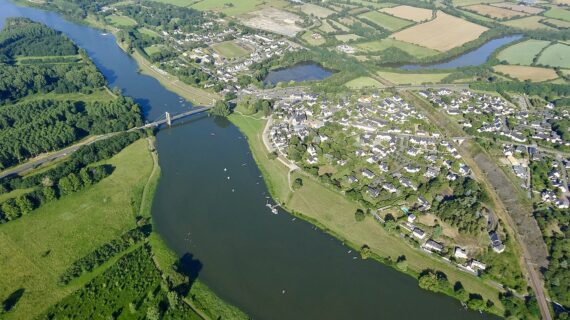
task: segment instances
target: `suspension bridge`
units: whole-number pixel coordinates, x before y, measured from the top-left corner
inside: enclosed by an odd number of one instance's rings
[[[173,121],[180,119],[207,111],[213,107],[210,106],[200,107],[194,108],[185,112],[180,113],[176,114],[171,114],[170,112],[166,112],[160,117],[152,122],[146,124],[140,127],[133,128],[128,131],[131,131],[153,127],[157,127],[163,124],[168,124],[166,125],[171,126]]]

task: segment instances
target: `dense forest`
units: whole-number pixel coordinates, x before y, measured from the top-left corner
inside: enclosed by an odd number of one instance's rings
[[[139,107],[130,99],[119,96],[96,99],[87,99],[88,94],[103,90],[106,83],[103,76],[82,50],[78,49],[73,42],[61,34],[43,25],[24,18],[12,18],[7,20],[5,28],[0,33],[0,56],[3,60],[0,64],[0,169],[12,166],[37,155],[62,148],[89,135],[120,131],[142,125],[142,120]],[[61,62],[55,64],[18,63],[19,58],[39,58],[42,62],[46,56]],[[67,93],[81,93],[86,95],[86,101],[77,98],[67,99]],[[57,93],[62,97],[45,99],[41,94]],[[71,55],[78,55],[77,59],[67,59]]]

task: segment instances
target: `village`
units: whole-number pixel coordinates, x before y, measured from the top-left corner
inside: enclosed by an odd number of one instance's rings
[[[453,142],[442,137],[434,127],[429,124],[425,116],[412,105],[397,95],[386,92],[360,96],[343,96],[333,102],[312,93],[292,94],[275,102],[270,128],[265,129],[271,149],[276,151],[281,157],[328,181],[347,196],[366,203],[375,219],[384,225],[390,220],[396,223],[402,237],[412,245],[431,255],[438,256],[462,270],[477,275],[486,270],[486,263],[477,258],[487,247],[498,255],[505,250],[497,220],[488,208],[481,208],[470,217],[459,217],[472,220],[476,230],[471,238],[483,239],[485,248],[479,248],[471,242],[458,244],[441,225],[453,230],[452,222],[437,222],[440,218],[432,207],[453,194],[454,183],[471,179],[471,170],[463,161]]]

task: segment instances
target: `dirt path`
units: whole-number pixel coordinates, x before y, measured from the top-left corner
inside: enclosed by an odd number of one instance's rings
[[[144,186],[140,204],[139,207],[138,214],[142,214],[143,207],[145,204],[147,196],[148,198],[149,188],[150,184],[155,175],[158,170],[159,165],[158,162],[158,157],[157,153],[154,148],[154,142],[152,138],[147,138],[148,146],[151,151],[151,155],[153,162],[153,167],[151,172]],[[149,214],[150,216],[150,211]]]

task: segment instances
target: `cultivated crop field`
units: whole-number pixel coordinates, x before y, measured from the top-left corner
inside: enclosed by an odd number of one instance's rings
[[[213,44],[211,47],[221,56],[225,58],[230,59],[242,57],[247,55],[252,51],[243,45],[235,42],[236,41],[226,41],[219,43]]]
[[[538,60],[538,64],[556,67],[566,68],[570,68],[570,46],[562,43],[558,43],[551,46],[545,49],[540,56]]]
[[[437,50],[430,49],[413,44],[389,38],[384,39],[356,44],[357,48],[363,51],[373,52],[374,51],[381,51],[391,47],[395,47],[400,49],[415,57],[420,58],[432,56],[439,54]]]
[[[536,67],[527,66],[509,65],[497,65],[493,67],[495,71],[506,75],[512,78],[516,79],[520,81],[524,81],[529,80],[533,82],[539,82],[557,79],[559,77],[553,69]]]
[[[439,51],[443,52],[462,45],[468,42],[476,39],[483,33],[488,30],[487,28],[464,20],[447,14],[438,10],[436,19],[405,29],[391,36],[395,39],[415,44]]]
[[[524,41],[511,46],[501,51],[497,56],[498,60],[504,61],[510,64],[525,65],[531,65],[533,62],[533,60],[541,51],[543,49],[551,43],[548,41],[536,40],[532,39],[530,40]]]
[[[544,9],[530,6],[516,4],[512,3],[505,2],[501,3],[496,3],[492,5],[494,6],[512,10],[526,13],[531,14],[533,15],[538,14],[544,11]]]
[[[413,21],[418,22],[426,21],[431,19],[433,14],[432,10],[404,5],[390,8],[384,8],[380,10],[380,11],[391,15],[400,18]]]
[[[381,78],[385,79],[395,84],[403,84],[420,85],[426,83],[439,83],[450,74],[448,73],[401,73],[395,72],[381,71],[377,73]]]
[[[481,4],[479,5],[475,5],[464,7],[463,9],[472,11],[476,13],[484,16],[488,16],[497,19],[510,19],[519,16],[523,16],[527,15],[527,13],[515,11],[499,7],[492,6],[488,5]]]
[[[525,30],[532,30],[543,29],[556,30],[553,28],[545,25],[539,22],[544,18],[540,16],[531,16],[517,19],[504,22],[502,24],[513,27]]]
[[[358,17],[368,20],[381,27],[390,31],[394,31],[399,30],[413,24],[413,22],[395,17],[387,14],[375,11],[370,11],[361,15]]]

